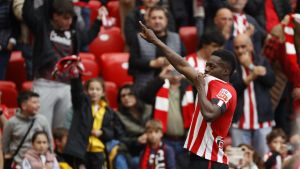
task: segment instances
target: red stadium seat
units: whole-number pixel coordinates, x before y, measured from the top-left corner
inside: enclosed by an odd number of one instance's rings
[[[85,53],[81,52],[80,54],[79,52],[79,56],[83,61],[83,59],[92,60],[96,60],[96,59],[95,55],[91,53],[86,53],[88,52]]]
[[[1,103],[5,105],[10,108],[15,107],[17,107],[17,99],[18,93],[16,89],[16,88],[10,86],[4,85],[0,85],[0,90],[2,94],[1,97]]]
[[[22,86],[22,91],[32,90],[32,81],[27,81],[23,83]]]
[[[20,90],[22,86],[22,83],[27,80],[26,73],[26,71],[24,59],[22,56],[22,54],[20,51],[16,51],[11,53],[11,57],[9,63],[6,74],[6,80],[15,82],[18,90]]]
[[[195,26],[183,26],[185,27],[180,27],[179,32],[180,37],[186,49],[186,53],[187,55],[192,53],[196,52],[197,48],[198,41],[197,34],[197,30]]]
[[[110,17],[114,17],[116,20],[116,26],[120,28],[121,23],[120,18],[119,1],[109,1],[107,5],[108,10],[109,14]]]
[[[120,28],[116,27],[114,27],[106,29],[102,27],[100,33],[99,31],[98,37],[94,39],[92,43],[89,46],[90,52],[94,54],[96,57],[96,58],[100,57],[103,53],[122,52],[124,51],[124,41],[121,34]]]
[[[102,74],[104,80],[114,82],[119,87],[126,83],[130,83],[132,82],[132,78],[129,74],[128,76],[128,64],[129,54],[127,53],[106,53],[101,56],[101,60]]]
[[[0,81],[0,86],[3,87],[12,88],[16,89],[16,86],[14,82],[10,81]]]
[[[88,6],[89,6],[91,11],[90,16],[91,25],[89,26],[91,26],[96,19],[98,15],[98,10],[101,6],[101,2],[100,2],[97,0],[92,0],[94,1],[90,1],[88,2]]]
[[[117,109],[117,95],[118,89],[116,84],[112,82],[107,82],[106,80],[105,85],[105,91],[106,97],[109,103],[110,107],[114,108],[112,109]]]
[[[82,62],[84,66],[84,72],[82,78],[83,81],[85,81],[91,78],[95,78],[99,76],[99,67],[96,61],[87,59],[82,59]]]

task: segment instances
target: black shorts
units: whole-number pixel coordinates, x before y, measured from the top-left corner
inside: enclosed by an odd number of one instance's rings
[[[209,167],[209,163],[211,163],[211,168],[209,169],[229,169],[229,166],[225,164],[220,163],[207,160],[203,158],[191,153],[190,156],[190,160],[188,169],[208,169]]]

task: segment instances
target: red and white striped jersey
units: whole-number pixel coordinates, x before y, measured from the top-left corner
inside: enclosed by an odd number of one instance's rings
[[[225,154],[223,150],[224,139],[227,135],[230,128],[236,105],[236,92],[234,88],[228,83],[214,77],[210,76],[206,76],[205,79],[206,84],[205,89],[207,97],[211,102],[219,106],[224,113],[213,122],[208,122],[204,119],[202,115],[200,106],[197,99],[197,104],[193,116],[191,125],[185,143],[184,148],[188,149],[191,152],[199,156],[209,160],[221,163],[228,164],[227,156]]]
[[[275,125],[275,120],[271,121],[259,122],[258,119],[258,114],[256,102],[256,98],[254,90],[254,85],[253,80],[244,91],[244,101],[243,112],[238,122],[233,124],[232,126],[236,128],[245,129],[258,129],[262,128],[271,127]],[[250,73],[250,71],[249,70],[244,68],[244,66],[241,66],[242,70],[242,76],[244,80]]]
[[[186,59],[188,63],[198,71],[202,73],[206,72],[205,71],[206,63],[207,61],[205,59],[201,58],[198,57],[197,53],[193,53],[193,54],[187,56]]]
[[[236,37],[237,35],[245,33],[247,28],[249,24],[248,22],[245,14],[234,13],[233,20],[233,24],[234,28],[233,32],[233,36]]]

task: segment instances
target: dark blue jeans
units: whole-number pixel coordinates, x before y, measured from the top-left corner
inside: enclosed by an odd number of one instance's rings
[[[11,52],[9,51],[0,51],[0,80],[5,80],[6,69],[7,69],[9,62]]]

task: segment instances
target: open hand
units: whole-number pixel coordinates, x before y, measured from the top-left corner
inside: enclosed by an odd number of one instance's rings
[[[142,38],[151,43],[155,43],[158,42],[159,39],[157,37],[152,30],[148,28],[140,21],[139,22],[141,28],[141,32],[139,33]]]

